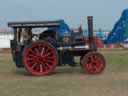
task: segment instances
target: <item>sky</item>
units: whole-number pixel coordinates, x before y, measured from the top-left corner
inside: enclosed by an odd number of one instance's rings
[[[116,21],[120,18],[121,14],[124,9],[128,8],[128,0],[0,0],[0,27],[7,27],[7,22],[12,21],[35,21],[54,20],[63,19],[68,23],[71,28],[75,28],[79,27],[80,24],[82,24],[83,28],[87,28],[87,16],[93,16],[94,22],[94,29],[100,29],[98,28],[104,29],[111,30]]]

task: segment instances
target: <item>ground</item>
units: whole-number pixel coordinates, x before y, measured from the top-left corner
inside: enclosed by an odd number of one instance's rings
[[[124,49],[121,49],[117,50],[100,50],[100,52],[104,55],[107,62],[106,63],[106,67],[103,73],[102,74],[94,75],[88,75],[87,73],[83,72],[81,68],[79,67],[73,68],[66,66],[67,67],[56,68],[52,74],[47,76],[33,76],[29,75],[27,71],[24,69],[17,69],[14,64],[11,57],[10,53],[0,53],[0,96],[128,96],[128,90],[127,92],[128,86],[128,59],[128,50]]]

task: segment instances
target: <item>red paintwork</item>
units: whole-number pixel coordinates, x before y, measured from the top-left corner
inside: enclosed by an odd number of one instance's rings
[[[104,45],[102,41],[102,38],[98,37],[95,37],[93,38],[95,43],[97,47],[104,47]],[[88,37],[84,37],[84,41],[87,42],[88,42],[89,38]]]
[[[57,61],[57,54],[55,49],[51,47],[51,45],[45,42],[37,42],[32,44],[24,51],[23,56],[23,58],[24,64],[26,68],[31,74],[36,75],[45,75],[51,73],[52,70],[56,67]]]
[[[90,53],[84,56],[83,61],[83,68],[90,74],[101,73],[103,70],[105,66],[105,61],[102,55],[96,52],[90,52]]]

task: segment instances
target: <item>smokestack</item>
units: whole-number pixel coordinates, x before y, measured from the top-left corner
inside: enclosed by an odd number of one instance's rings
[[[88,35],[89,41],[93,41],[93,16],[88,16]]]
[[[89,16],[87,17],[88,21],[88,32],[89,44],[91,49],[96,50],[96,47],[94,43],[93,36],[93,16]]]

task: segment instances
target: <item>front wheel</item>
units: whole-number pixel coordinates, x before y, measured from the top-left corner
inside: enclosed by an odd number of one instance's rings
[[[82,62],[82,66],[85,71],[90,74],[93,74],[100,73],[104,70],[105,66],[105,60],[103,56],[104,55],[99,54],[101,53],[95,52],[90,52],[84,56]]]
[[[35,75],[45,75],[51,73],[56,66],[57,65],[58,57],[56,49],[49,43],[45,41],[37,41],[39,42],[35,42],[31,44],[24,50],[23,55],[23,60],[25,68],[32,74]]]

